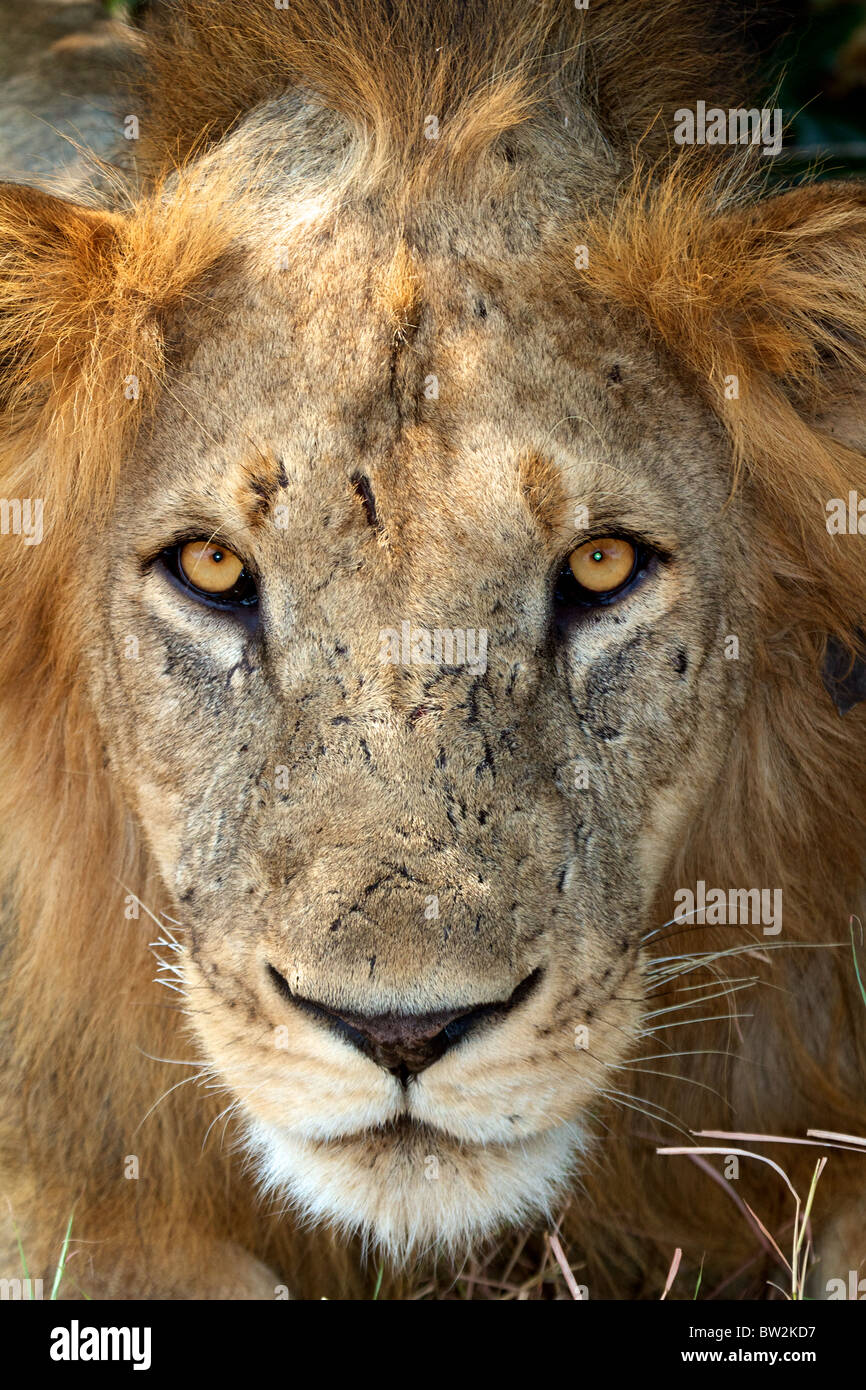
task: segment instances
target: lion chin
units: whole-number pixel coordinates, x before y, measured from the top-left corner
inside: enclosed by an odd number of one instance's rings
[[[575,1172],[589,1137],[578,1121],[559,1124],[514,1144],[471,1145],[427,1123],[402,1118],[378,1128],[325,1140],[311,1140],[253,1118],[247,1122],[245,1151],[263,1195],[292,1207],[306,1224],[330,1224],[341,1236],[358,1235],[369,1252],[376,1249],[397,1265],[431,1252],[460,1258],[503,1227],[548,1215]]]

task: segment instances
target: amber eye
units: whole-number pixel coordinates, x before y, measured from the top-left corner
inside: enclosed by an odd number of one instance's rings
[[[164,551],[160,558],[165,570],[190,594],[206,604],[223,608],[254,610],[259,602],[256,581],[236,553],[214,538],[197,538],[190,541],[178,543]]]
[[[180,570],[189,583],[207,593],[216,594],[225,594],[235,586],[244,568],[243,563],[235,554],[217,542],[195,540],[180,547],[178,558]]]
[[[634,574],[638,559],[638,551],[632,543],[621,537],[606,537],[586,542],[570,554],[568,563],[573,576],[579,586],[591,595],[608,595],[621,588]]]
[[[633,541],[621,536],[604,536],[584,543],[571,552],[559,573],[554,590],[553,611],[558,630],[565,633],[594,610],[616,604],[627,594],[644,574],[650,572],[656,561],[663,558],[659,551],[639,540]]]

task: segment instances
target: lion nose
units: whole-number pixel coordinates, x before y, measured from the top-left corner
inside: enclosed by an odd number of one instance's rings
[[[347,1013],[332,1013],[331,1017],[348,1040],[379,1065],[404,1081],[428,1068],[465,1035],[486,1012],[483,1006],[478,1008],[439,1011],[423,1014],[407,1014],[391,1013],[369,1016]]]
[[[421,1014],[388,1013],[369,1015],[337,1010],[292,992],[283,976],[269,965],[270,974],[281,994],[303,1010],[327,1022],[365,1055],[406,1083],[410,1077],[423,1071],[442,1056],[483,1020],[492,1020],[504,1016],[533,990],[541,974],[540,969],[520,983],[508,999]]]

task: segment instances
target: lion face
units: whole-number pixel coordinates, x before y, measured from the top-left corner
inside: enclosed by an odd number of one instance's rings
[[[565,306],[521,263],[450,257],[442,250],[383,255],[383,230],[344,218],[277,271],[255,257],[203,328],[180,331],[175,374],[120,486],[108,548],[93,558],[90,678],[110,760],[143,827],[175,907],[188,1012],[211,1070],[231,1089],[262,1179],[313,1215],[372,1235],[398,1253],[432,1241],[454,1245],[547,1206],[590,1139],[594,1106],[640,1034],[643,1008],[641,938],[672,913],[658,898],[663,873],[720,767],[738,713],[748,655],[750,567],[741,512],[727,506],[727,452],[718,427],[634,330],[577,301]],[[608,601],[588,602],[562,582],[570,554],[591,539],[622,538],[640,558],[628,583]],[[219,541],[219,557],[242,561],[245,604],[192,590],[178,558],[192,542]],[[739,634],[739,660],[726,659],[727,634]]]

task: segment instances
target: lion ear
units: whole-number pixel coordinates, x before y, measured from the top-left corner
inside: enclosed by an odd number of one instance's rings
[[[767,256],[762,307],[753,319],[755,352],[765,372],[778,383],[794,410],[788,420],[797,422],[785,432],[799,454],[794,467],[790,455],[787,461],[788,484],[819,505],[813,554],[823,551],[827,574],[835,574],[845,592],[841,603],[837,602],[838,631],[828,633],[821,668],[823,683],[841,717],[866,699],[866,558],[861,551],[859,513],[850,535],[850,518],[844,535],[829,535],[828,509],[851,511],[849,498],[866,492],[866,186],[854,183],[824,183],[794,190],[761,203],[753,214],[757,256]],[[783,412],[776,415],[777,427],[786,425]],[[778,471],[773,490],[779,491]]]
[[[866,699],[866,633],[858,631],[857,635],[862,643],[861,652],[853,654],[832,634],[827,641],[822,671],[824,685],[833,701],[840,716],[846,714],[858,704]]]
[[[824,685],[841,717],[866,699],[866,610],[862,626],[856,626],[852,634],[853,644],[841,641],[833,634],[827,640],[822,669]],[[817,423],[820,429],[854,454],[866,456],[866,379],[852,391],[842,394],[831,400],[827,409],[818,418]],[[838,522],[841,514],[845,516],[847,533],[838,538],[838,544],[857,545],[853,532],[860,537],[862,520],[859,510],[853,514],[850,490],[828,506]],[[862,567],[866,573],[866,559]]]
[[[118,259],[122,219],[118,214],[93,210],[26,186],[0,183],[0,387],[6,408],[33,401],[43,387],[70,384],[74,368],[85,362],[92,344],[95,315],[111,296]]]
[[[789,258],[777,262],[777,275],[768,287],[767,308],[784,340],[781,383],[825,444],[825,463],[837,462],[846,488],[834,489],[827,469],[825,508],[848,503],[851,492],[862,495],[866,449],[866,187],[855,183],[826,183],[803,188],[769,200],[760,208],[758,224],[775,243],[787,238],[791,247]],[[821,670],[824,686],[842,717],[866,699],[866,604],[858,613],[859,625],[847,624],[844,636],[828,633]],[[852,535],[836,536],[836,545],[856,548],[855,562],[866,576],[866,557],[859,553],[859,516]],[[862,578],[858,590],[865,595]]]
[[[777,573],[807,628],[826,635],[819,658],[824,686],[842,715],[866,699],[866,565],[856,499],[866,494],[866,184],[829,182],[807,185],[723,212],[689,229],[706,313],[693,313],[680,336],[734,442],[737,465],[747,472],[771,537],[787,539],[787,555]],[[828,513],[844,509],[855,513],[854,524],[831,525]],[[788,588],[785,572],[801,575],[795,590]],[[674,322],[667,321],[665,334],[673,345]]]
[[[732,218],[735,235],[742,237],[737,258],[750,305],[742,325],[752,337],[750,346],[762,369],[779,379],[801,406],[818,410],[858,395],[860,408],[859,446],[866,444],[866,421],[863,417],[863,371],[866,364],[866,278],[862,272],[866,258],[866,183],[825,182],[800,187],[765,199],[749,210]]]

